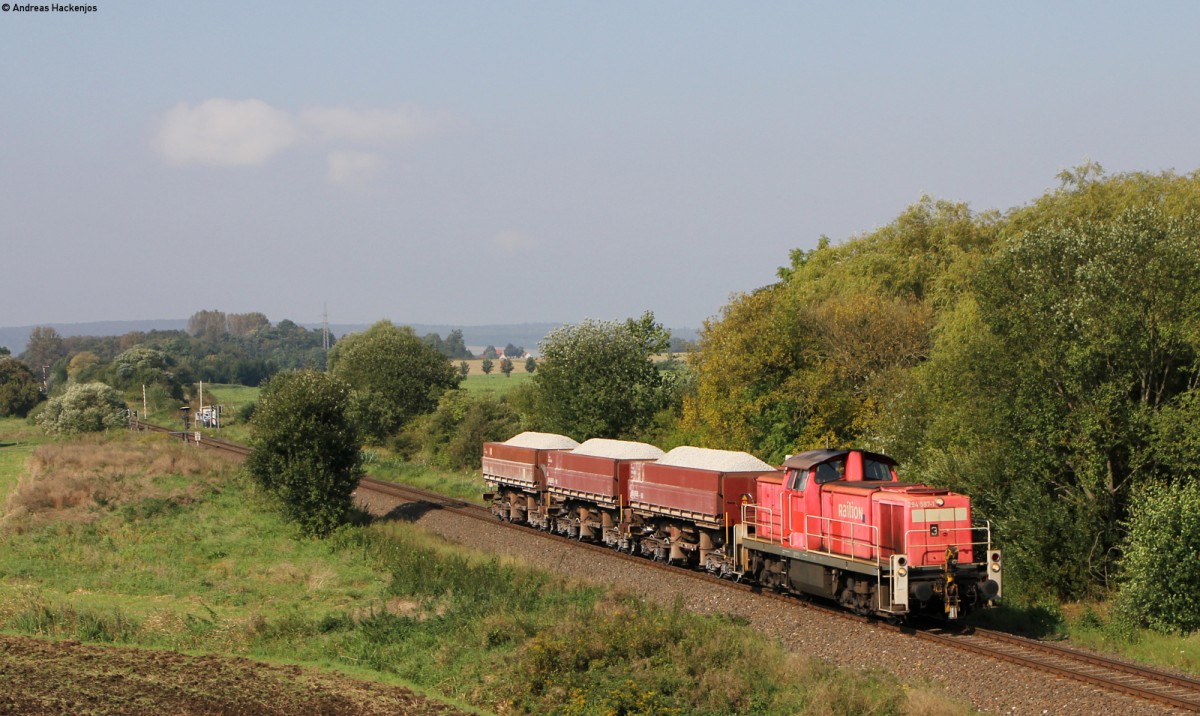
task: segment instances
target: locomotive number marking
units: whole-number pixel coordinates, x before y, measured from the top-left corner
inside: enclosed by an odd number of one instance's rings
[[[936,524],[930,524],[930,535],[934,537],[938,536],[939,532],[939,526]]]

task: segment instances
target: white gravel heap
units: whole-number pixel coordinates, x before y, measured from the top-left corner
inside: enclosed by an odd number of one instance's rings
[[[663,457],[656,461],[657,464],[723,472],[763,472],[772,471],[776,469],[753,455],[743,452],[681,446],[671,450]]]
[[[578,447],[579,443],[569,437],[557,434],[526,431],[515,436],[504,442],[504,444],[513,446],[537,449],[572,449]]]
[[[666,455],[663,451],[655,446],[640,442],[618,440],[598,438],[593,438],[585,441],[571,452],[577,454],[615,459],[644,460],[656,460]]]

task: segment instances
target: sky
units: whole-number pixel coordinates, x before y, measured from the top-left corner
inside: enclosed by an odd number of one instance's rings
[[[1056,174],[1091,159],[1110,172],[1200,169],[1200,54],[1194,46],[1200,3],[1032,2],[350,2],[177,3],[89,0],[89,12],[18,10],[19,2],[0,13],[0,326],[186,317],[199,310],[262,311],[273,321],[368,323],[384,317],[398,323],[465,325],[619,319],[651,311],[667,326],[698,327],[737,294],[771,283],[793,248],[812,249],[823,234],[838,242],[885,225],[925,195],[968,203],[976,211],[1014,208],[1057,186]]]

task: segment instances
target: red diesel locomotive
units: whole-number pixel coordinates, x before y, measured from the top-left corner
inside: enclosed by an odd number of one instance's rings
[[[912,613],[939,614],[953,620],[1002,596],[1002,552],[992,548],[989,525],[973,525],[969,497],[943,489],[899,481],[891,457],[860,450],[816,450],[789,457],[778,469],[742,452],[683,447],[665,453],[645,443],[594,439],[580,445],[563,436],[525,432],[504,443],[489,443],[484,446],[483,469],[494,514],[504,519],[664,561],[701,568],[724,577],[754,582],[779,591],[830,598],[858,613],[901,619]]]

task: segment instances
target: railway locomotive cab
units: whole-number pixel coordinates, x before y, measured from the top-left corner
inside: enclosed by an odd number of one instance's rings
[[[857,613],[899,618],[915,613],[939,614],[953,620],[976,608],[989,605],[1002,594],[1002,552],[992,548],[989,525],[972,525],[969,497],[938,488],[900,482],[891,457],[859,450],[815,450],[788,458],[779,474],[759,477],[755,502],[746,506],[731,549],[711,557],[706,567],[712,571],[752,578],[774,589],[831,598]]]

